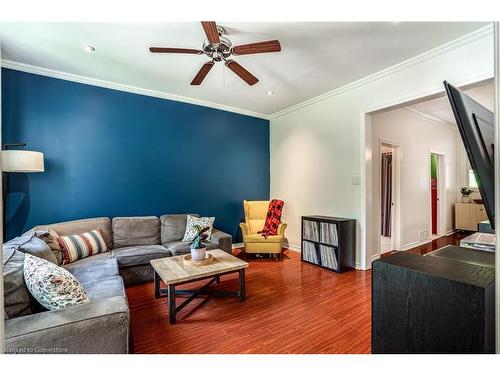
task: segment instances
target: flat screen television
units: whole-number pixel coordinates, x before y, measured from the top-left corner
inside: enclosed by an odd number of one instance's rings
[[[495,125],[494,113],[475,101],[467,95],[445,81],[444,84],[458,127],[465,149],[476,179],[480,193],[484,202],[486,211],[492,228],[494,228],[495,222],[494,174],[494,149]]]

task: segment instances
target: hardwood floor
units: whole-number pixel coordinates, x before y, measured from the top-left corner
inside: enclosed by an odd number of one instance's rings
[[[169,325],[166,299],[154,299],[153,282],[129,287],[127,291],[131,312],[132,351],[136,353],[368,353],[370,349],[370,272],[353,271],[342,274],[333,273],[301,262],[299,253],[285,250],[282,261],[266,259],[251,259],[246,275],[247,299],[243,304],[236,298],[220,298],[200,299],[192,303],[178,314],[178,324]],[[237,289],[237,275],[222,276],[221,289]]]
[[[423,255],[430,252],[445,246],[452,245],[459,245],[461,240],[469,235],[474,232],[460,231],[448,236],[441,237],[426,244],[407,250],[407,252]]]
[[[285,250],[283,260],[251,259],[246,277],[247,299],[243,304],[236,298],[201,298],[190,304],[178,314],[178,323],[172,326],[168,322],[168,310],[165,298],[154,299],[153,282],[127,287],[127,292],[131,313],[132,352],[137,353],[304,353],[369,353],[371,331],[371,271],[356,271],[338,274],[301,262],[299,253]],[[421,254],[449,244],[455,244],[468,234],[458,233],[408,251]],[[238,281],[236,274],[223,277],[220,289],[237,289]],[[234,250],[238,257],[240,251]],[[196,286],[197,282],[188,285]]]

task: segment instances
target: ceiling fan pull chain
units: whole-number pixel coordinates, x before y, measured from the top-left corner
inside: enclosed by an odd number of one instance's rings
[[[223,77],[223,89],[227,88],[226,87],[226,84],[225,77],[226,79],[225,74],[225,70],[223,65],[222,69]]]

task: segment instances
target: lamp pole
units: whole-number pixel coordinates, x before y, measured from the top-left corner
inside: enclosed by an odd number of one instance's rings
[[[7,173],[9,172],[4,172],[2,168],[2,191],[3,205],[2,209],[3,221],[2,220],[3,225],[3,229],[4,241],[5,241],[7,236],[6,231],[6,223],[7,219],[6,215],[7,197],[7,187],[8,177]],[[12,143],[8,144],[4,144],[2,147],[2,150],[7,150],[12,147],[25,147],[27,143]]]

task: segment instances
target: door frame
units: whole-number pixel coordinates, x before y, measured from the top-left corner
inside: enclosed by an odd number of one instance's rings
[[[437,167],[437,215],[436,236],[443,236],[447,235],[446,226],[447,215],[446,208],[446,153],[441,151],[436,151],[431,149],[428,153],[429,168],[428,169],[428,184],[429,188],[428,191],[429,213],[429,239],[433,237],[432,230],[432,191],[431,174],[430,161],[432,155],[436,155],[438,160]]]
[[[393,214],[391,222],[391,241],[393,249],[397,251],[401,251],[401,174],[402,148],[401,144],[390,139],[383,138],[379,138],[378,141],[377,151],[378,155],[378,167],[376,172],[379,177],[379,194],[382,188],[381,169],[381,150],[383,145],[390,147],[394,150],[393,157],[393,174],[392,178],[393,186],[393,192],[392,196],[393,204]],[[380,221],[375,230],[375,233],[378,239],[375,256],[377,257],[381,257],[381,245],[380,240],[381,236]],[[380,193],[379,196],[374,198],[374,203],[379,208],[381,204]]]

